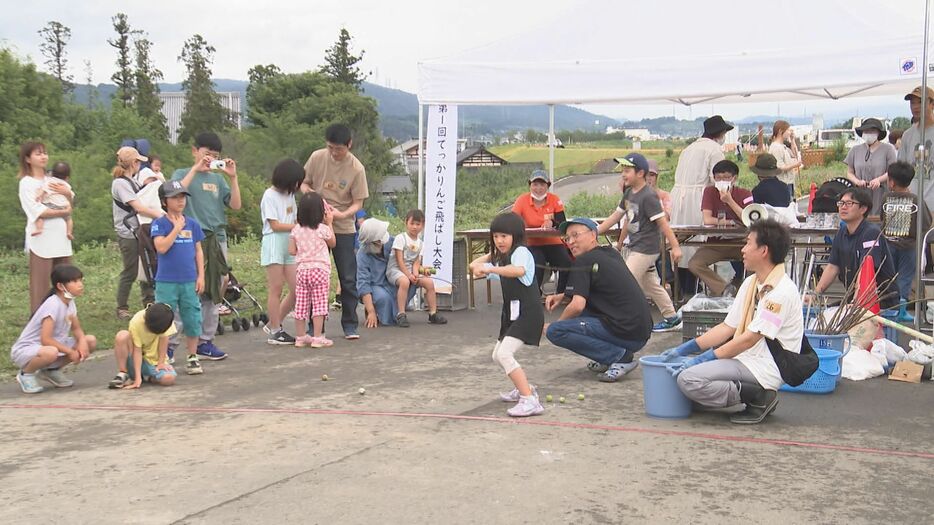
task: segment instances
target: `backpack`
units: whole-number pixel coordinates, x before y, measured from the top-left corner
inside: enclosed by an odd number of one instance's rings
[[[847,179],[843,177],[838,177],[823,183],[816,192],[812,204],[811,213],[837,213],[837,202],[840,198],[845,190],[852,187],[852,183]]]

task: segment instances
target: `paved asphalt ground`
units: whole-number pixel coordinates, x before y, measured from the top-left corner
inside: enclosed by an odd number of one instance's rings
[[[641,368],[615,384],[600,383],[585,367],[585,360],[547,343],[517,356],[542,394],[567,397],[567,404],[549,403],[543,416],[510,421],[496,395],[511,386],[490,358],[498,325],[499,304],[450,314],[447,327],[428,326],[425,313],[411,313],[412,329],[363,330],[363,339],[320,350],[268,346],[260,329],[223,335],[218,341],[232,356],[224,362],[206,363],[204,376],[182,376],[173,388],[146,386],[138,391],[110,391],[105,386],[115,371],[110,357],[93,359],[71,372],[76,386],[26,397],[12,381],[0,387],[0,523],[782,523],[931,523],[934,384],[911,385],[879,379],[856,383],[845,381],[828,396],[782,394],[777,412],[763,426],[732,426],[723,413],[697,413],[687,420],[656,420],[643,415]],[[681,334],[654,336],[641,354],[655,354],[675,344]],[[328,331],[340,331],[333,319]]]

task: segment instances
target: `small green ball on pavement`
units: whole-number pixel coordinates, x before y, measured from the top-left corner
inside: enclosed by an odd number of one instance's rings
[[[547,394],[549,395],[546,395],[545,399],[547,402],[551,402],[553,401],[553,397],[551,394]]]
[[[360,395],[364,395],[366,391],[365,388],[361,387],[362,388],[359,388],[358,392]]]
[[[565,396],[564,398],[563,396],[559,398],[559,403],[563,403],[562,404],[566,402]]]
[[[579,393],[578,396],[578,400],[583,400],[585,399],[585,395],[583,393]]]
[[[328,381],[329,378],[327,374],[323,374],[321,377],[322,381]]]

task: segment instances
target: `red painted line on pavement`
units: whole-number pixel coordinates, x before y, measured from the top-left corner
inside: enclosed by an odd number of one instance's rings
[[[778,439],[737,436],[709,433],[582,423],[552,421],[528,418],[516,419],[491,416],[475,416],[451,414],[340,410],[332,409],[223,407],[194,407],[155,405],[148,406],[126,405],[57,404],[51,405],[16,404],[0,404],[0,409],[42,409],[88,411],[167,412],[180,413],[263,414],[287,414],[332,415],[422,418],[488,422],[508,424],[647,434],[719,441],[734,442],[817,449],[845,452],[926,459],[934,460],[934,453],[872,448]]]

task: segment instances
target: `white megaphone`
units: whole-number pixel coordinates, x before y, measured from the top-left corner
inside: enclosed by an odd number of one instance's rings
[[[797,223],[797,217],[793,208],[794,203],[787,208],[777,208],[767,204],[753,203],[744,208],[741,219],[743,223],[747,228],[753,223],[759,220],[770,218],[782,224],[794,227]]]
[[[757,221],[769,217],[769,212],[765,205],[754,203],[744,207],[741,219],[743,224],[748,228],[752,224]]]

